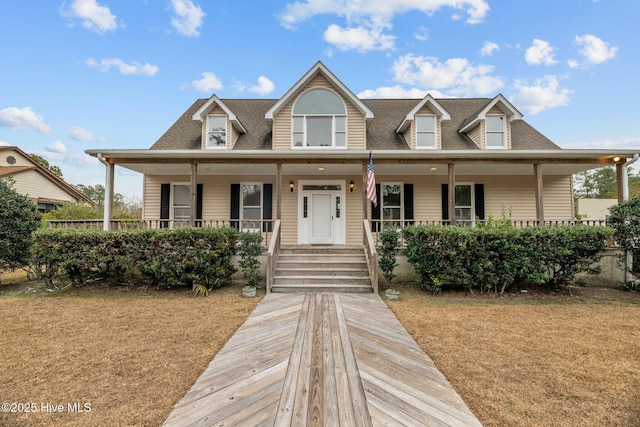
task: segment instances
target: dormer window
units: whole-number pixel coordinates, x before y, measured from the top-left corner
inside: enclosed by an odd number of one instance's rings
[[[207,116],[207,144],[206,148],[211,149],[226,148],[227,134],[227,120],[226,116],[217,115],[219,116]]]
[[[486,140],[486,148],[503,148],[506,146],[505,129],[505,116],[499,115],[487,115],[485,118]]]
[[[330,90],[320,88],[310,90],[300,96],[293,107],[292,118],[292,147],[297,148],[301,147],[312,148],[346,148],[347,142],[347,123],[346,108],[342,99]]]
[[[415,119],[416,135],[416,148],[436,148],[437,144],[436,125],[436,115],[417,115]]]

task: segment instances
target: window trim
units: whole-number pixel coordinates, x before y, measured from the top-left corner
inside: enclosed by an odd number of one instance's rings
[[[259,232],[262,230],[262,226],[264,219],[264,182],[240,182],[239,219],[241,225],[240,229],[243,231],[255,232]],[[259,186],[260,188],[259,206],[247,206],[248,208],[259,209],[260,215],[260,219],[249,219],[245,220],[244,215],[244,187],[249,185]],[[249,222],[254,221],[258,221],[259,223],[258,227],[245,227],[244,224],[245,221]]]
[[[226,149],[228,146],[228,139],[229,135],[228,126],[228,117],[223,114],[211,114],[206,116],[206,128],[205,149],[212,150],[217,150]],[[210,129],[210,118],[224,118],[225,128],[224,134],[225,142],[224,146],[210,146],[209,143],[210,139],[209,135],[213,132]]]
[[[502,114],[487,114],[485,117],[485,149],[503,149],[507,148],[507,119],[506,115]],[[502,118],[502,131],[499,132],[495,131],[488,131],[487,120],[489,118]],[[502,134],[502,146],[491,146],[488,144],[489,138],[488,139],[489,134]]]
[[[323,90],[332,93],[342,104],[344,108],[344,114],[340,113],[294,113],[295,109],[295,102],[292,107],[291,112],[291,148],[304,150],[323,149],[348,149],[348,110],[344,100],[335,92],[329,88],[317,87],[308,90],[302,94],[296,99],[296,103],[303,97],[313,91],[318,90]],[[308,118],[327,118],[331,119],[331,146],[308,146]],[[337,118],[344,117],[344,131],[337,131]],[[295,130],[295,124],[296,118],[302,118],[302,130]],[[336,137],[339,133],[344,135],[344,145],[338,146]],[[302,145],[297,147],[294,136],[297,134],[302,134]]]
[[[414,122],[415,124],[415,145],[416,149],[437,149],[438,145],[438,122],[436,114],[416,114]],[[433,131],[420,131],[418,127],[418,117],[431,117],[433,120]],[[420,146],[418,136],[421,134],[433,134],[433,146]]]
[[[475,182],[456,182],[454,187],[462,186],[466,186],[470,188],[470,193],[471,205],[467,206],[458,205],[454,199],[454,209],[450,216],[454,223],[461,222],[468,222],[470,226],[474,227],[476,223],[475,188]],[[470,208],[471,220],[456,219],[456,209],[459,207]],[[454,196],[455,198],[455,189],[454,191]]]
[[[169,219],[173,229],[183,225],[177,223],[179,222],[181,223],[185,221],[187,226],[190,218],[183,218],[175,219],[175,202],[174,198],[176,193],[175,186],[185,186],[189,187],[189,193],[191,194],[191,182],[170,182],[169,203]],[[189,215],[191,215],[191,203],[185,206],[189,208]],[[178,207],[185,207],[181,205]]]
[[[403,224],[405,220],[404,218],[405,214],[404,205],[404,182],[380,182],[380,202],[380,220],[382,224],[387,223],[392,223],[397,222]],[[395,209],[400,209],[400,219],[385,219],[384,214],[385,207],[384,202],[384,187],[387,186],[399,186],[400,190],[400,206],[389,207]]]

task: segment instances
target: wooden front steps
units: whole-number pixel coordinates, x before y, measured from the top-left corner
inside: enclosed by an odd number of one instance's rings
[[[278,259],[272,288],[272,292],[281,293],[314,292],[373,293],[363,247],[341,246],[295,246],[293,247],[282,247]]]

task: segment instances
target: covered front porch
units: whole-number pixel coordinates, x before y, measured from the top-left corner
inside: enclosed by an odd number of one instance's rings
[[[571,174],[615,164],[619,202],[628,198],[627,167],[638,155],[630,150],[520,150],[372,151],[379,204],[374,207],[367,197],[367,169],[370,150],[269,150],[239,151],[187,150],[91,150],[86,152],[99,159],[106,165],[104,230],[126,227],[155,228],[189,226],[229,226],[264,233],[268,245],[275,221],[280,220],[284,239],[288,244],[361,244],[364,238],[362,220],[368,220],[374,233],[387,223],[402,226],[411,223],[470,225],[506,214],[518,226],[575,223]],[[145,174],[142,221],[127,224],[112,220],[113,187],[116,165]],[[233,191],[251,192],[252,184],[260,193],[260,201],[243,203],[242,195],[234,196]],[[180,185],[182,201],[163,192],[169,185]]]

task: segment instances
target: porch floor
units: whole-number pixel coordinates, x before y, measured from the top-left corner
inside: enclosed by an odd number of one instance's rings
[[[207,368],[165,421],[165,426],[207,425],[224,426],[238,425],[265,426],[371,426],[394,425],[431,426],[482,426],[427,355],[420,349],[379,296],[374,294],[318,294],[268,294],[260,303],[248,319],[215,357]]]

